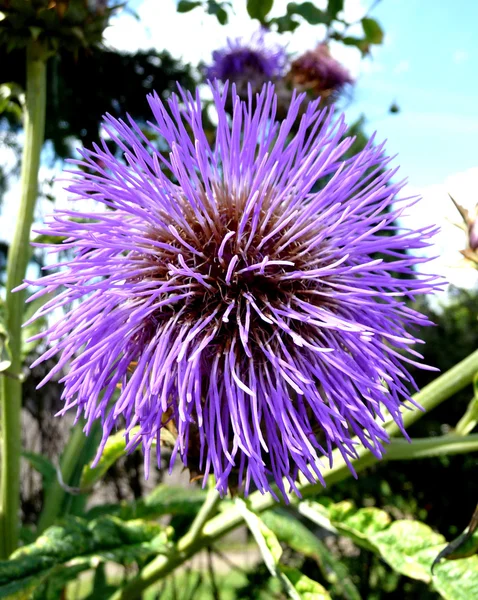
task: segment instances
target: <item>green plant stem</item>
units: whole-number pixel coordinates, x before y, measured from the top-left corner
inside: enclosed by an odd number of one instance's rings
[[[456,426],[455,431],[457,435],[465,436],[473,430],[477,426],[478,422],[478,396],[475,396],[470,402],[465,413]]]
[[[68,485],[71,481],[72,476],[83,454],[83,450],[87,440],[80,423],[77,423],[73,428],[60,462],[60,469],[63,482]],[[49,486],[45,495],[43,510],[40,516],[38,524],[38,533],[40,533],[53,524],[60,512],[65,499],[65,490],[57,477]]]
[[[478,349],[456,365],[438,377],[413,396],[414,400],[418,403],[428,412],[473,382],[474,377],[478,370]],[[405,427],[409,427],[423,416],[423,411],[412,410],[406,412],[403,416],[403,422]],[[387,431],[391,437],[400,434],[400,428],[394,423],[387,427]]]
[[[242,517],[235,508],[230,508],[205,523],[201,533],[196,537],[188,539],[186,535],[180,549],[165,556],[159,556],[150,563],[132,580],[112,595],[109,600],[133,600],[144,590],[173,571],[178,566],[182,564],[201,549],[210,545],[218,539],[238,526],[242,523]],[[442,402],[471,383],[475,374],[478,370],[478,351],[475,352],[439,377],[414,396],[415,400],[421,404],[425,410],[430,411]],[[417,456],[413,456],[413,445],[401,440],[389,458],[396,460],[423,457],[426,448],[427,455],[438,454],[434,447],[438,447],[464,451],[468,452],[478,447],[478,436],[470,436],[469,446],[464,438],[457,436],[444,436],[420,441],[417,448]],[[333,466],[323,471],[323,477],[328,487],[350,476],[350,470],[338,451],[333,452]],[[249,497],[248,508],[254,512],[262,512],[277,504],[271,494],[263,494],[256,492]],[[358,457],[352,461],[356,473],[380,461],[368,449],[362,448],[358,452]],[[323,485],[306,482],[298,486],[303,497],[319,494],[323,489]],[[423,411],[416,410],[405,413],[403,420],[406,427],[423,417]],[[399,427],[391,425],[387,429],[390,435],[397,435],[400,431]],[[297,504],[298,499],[291,500]]]
[[[409,442],[404,439],[393,440],[390,444],[384,459],[388,461],[405,460],[413,460],[441,456],[448,456],[456,454],[465,454],[478,451],[478,434],[465,436],[449,434],[442,436],[418,439],[413,439]]]
[[[21,375],[22,371],[21,352],[21,329],[24,307],[24,291],[12,295],[12,290],[23,282],[31,252],[29,241],[38,191],[38,174],[40,162],[40,155],[44,137],[46,102],[46,68],[47,54],[45,48],[38,42],[31,42],[27,48],[26,71],[26,97],[24,130],[25,136],[22,160],[21,181],[21,195],[13,240],[8,253],[5,311],[6,323],[13,362],[8,370],[13,377],[0,377],[1,381],[0,391],[1,399],[2,432],[1,445],[2,463],[0,489],[0,558],[5,558],[17,547],[19,518],[21,431],[20,421],[22,397]]]
[[[179,552],[192,545],[202,532],[205,524],[211,517],[215,511],[219,503],[221,498],[216,489],[213,487],[208,490],[206,498],[187,533],[178,541],[177,548]]]

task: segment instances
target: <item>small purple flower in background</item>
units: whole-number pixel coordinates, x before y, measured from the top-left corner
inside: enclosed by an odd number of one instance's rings
[[[321,43],[314,50],[308,51],[292,62],[290,70],[286,78],[296,88],[301,91],[306,91],[324,99],[335,98],[343,89],[348,84],[352,84],[353,80],[349,72],[336,60],[331,56],[327,44]]]
[[[256,88],[261,88],[264,83],[278,78],[283,75],[287,57],[285,48],[275,45],[267,44],[265,38],[267,31],[261,29],[253,35],[249,42],[241,39],[229,40],[227,47],[213,52],[213,64],[206,68],[206,78],[212,81],[216,79],[224,83],[227,81],[236,83],[247,92],[247,83],[249,82]]]
[[[97,418],[103,421],[103,437],[98,457],[112,431],[125,426],[130,433],[128,452],[142,444],[147,474],[151,447],[156,441],[159,462],[160,439],[165,427],[175,434],[172,462],[178,454],[183,462],[202,475],[214,474],[218,490],[225,494],[228,488],[269,492],[274,481],[284,496],[295,489],[299,470],[310,482],[321,481],[322,459],[338,448],[347,462],[357,454],[357,438],[379,457],[388,438],[380,422],[389,415],[401,425],[400,407],[411,399],[405,383],[412,381],[405,366],[419,355],[412,347],[417,341],[410,330],[429,323],[425,317],[405,305],[404,300],[436,289],[434,277],[415,273],[414,265],[425,260],[406,254],[406,250],[425,247],[433,229],[401,230],[393,224],[412,200],[396,200],[403,183],[394,183],[382,145],[369,144],[351,159],[341,158],[354,140],[344,137],[347,125],[328,108],[319,108],[317,100],[307,104],[297,125],[296,119],[305,95],[293,97],[286,120],[276,123],[274,85],[267,85],[253,103],[241,101],[234,90],[212,88],[218,123],[215,147],[210,145],[203,130],[200,99],[182,91],[165,106],[155,94],[147,98],[156,121],[155,129],[170,150],[160,153],[130,118],[127,123],[107,115],[104,129],[124,152],[125,163],[119,161],[104,142],[92,150],[81,150],[80,168],[69,187],[78,211],[57,210],[42,233],[66,238],[52,250],[73,253],[55,272],[28,283],[42,287],[35,295],[59,292],[36,316],[45,315],[64,305],[69,311],[44,333],[50,347],[37,362],[59,355],[58,363],[45,381],[64,369],[64,411],[73,409],[86,418],[86,432]],[[81,205],[94,199],[105,207],[103,213],[82,212]],[[234,111],[231,121],[224,109],[227,96],[232,96]]]
[[[465,231],[466,237],[466,248],[461,250],[461,254],[476,267],[478,267],[478,202],[471,211],[461,205],[449,194],[450,198],[454,204],[463,220],[463,224],[457,224],[457,226]]]

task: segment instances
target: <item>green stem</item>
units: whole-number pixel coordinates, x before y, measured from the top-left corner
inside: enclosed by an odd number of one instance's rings
[[[179,552],[192,545],[202,532],[205,524],[211,517],[220,501],[220,496],[216,489],[213,487],[208,490],[208,493],[204,502],[196,516],[189,530],[178,542],[177,548]]]
[[[60,462],[60,468],[62,480],[67,485],[71,483],[71,479],[81,457],[87,439],[82,430],[81,424],[79,423],[73,428]],[[64,502],[66,493],[61,483],[57,477],[49,486],[45,496],[43,510],[40,516],[38,524],[38,533],[42,532],[47,528],[52,525],[60,513],[62,506]]]
[[[40,155],[44,137],[46,102],[46,68],[47,54],[45,48],[38,42],[31,42],[27,48],[26,69],[26,100],[24,132],[25,136],[22,160],[21,183],[21,195],[13,240],[8,255],[5,312],[6,323],[12,357],[12,363],[9,371],[14,377],[1,377],[0,393],[1,397],[2,431],[1,449],[2,459],[0,490],[0,557],[5,558],[17,547],[19,518],[21,431],[20,421],[22,397],[22,386],[19,377],[22,371],[21,352],[21,329],[24,307],[24,292],[12,294],[12,290],[23,282],[31,252],[29,241],[38,191],[38,174],[40,162]]]
[[[478,423],[478,396],[475,396],[470,402],[465,413],[456,426],[455,431],[457,435],[465,436],[469,433],[475,428]]]
[[[404,439],[393,440],[388,447],[385,460],[411,460],[442,456],[448,456],[456,454],[465,454],[478,451],[478,434],[469,435],[465,437],[460,435],[449,434],[443,436],[418,439],[412,439],[410,443]]]
[[[414,400],[420,404],[428,412],[473,382],[474,377],[478,370],[478,349],[466,358],[437,378],[413,396]],[[413,410],[405,413],[403,419],[404,426],[408,427],[421,418],[423,414],[421,411]],[[394,423],[386,428],[389,435],[394,436],[400,434],[400,428]]]
[[[138,597],[139,593],[166,576],[201,549],[210,545],[218,539],[243,523],[242,517],[234,507],[218,515],[205,523],[201,534],[186,541],[182,544],[181,550],[157,557],[142,570],[137,577],[113,594],[109,600],[131,600]],[[478,370],[478,351],[475,352],[421,390],[414,398],[427,412],[471,383],[475,374]],[[443,437],[420,441],[416,454],[424,453],[423,443],[429,456],[434,452],[433,445],[455,450],[470,451],[478,446],[477,436],[469,436],[471,440],[468,446],[466,440],[457,436],[443,436]],[[328,487],[350,476],[350,470],[338,451],[333,452],[333,466],[322,473]],[[271,508],[276,502],[271,495],[254,492],[249,498],[248,505],[250,510],[257,513]],[[368,450],[362,447],[358,452],[358,458],[352,461],[354,469],[358,472],[380,461]],[[401,458],[415,458],[412,451],[413,445],[400,440],[396,450],[385,457],[397,460]],[[316,495],[323,491],[323,485],[305,482],[298,486],[303,497]],[[421,417],[425,412],[414,410],[406,413],[403,419],[405,426],[409,426]],[[391,425],[387,429],[391,436],[396,435],[401,431],[398,427]]]

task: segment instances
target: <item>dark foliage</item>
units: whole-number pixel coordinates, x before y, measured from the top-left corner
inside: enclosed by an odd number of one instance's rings
[[[104,49],[93,49],[76,57],[69,54],[59,54],[50,60],[48,67],[48,97],[45,138],[52,141],[56,155],[62,159],[71,155],[73,141],[75,146],[78,140],[85,146],[91,147],[92,142],[97,141],[102,117],[106,112],[118,117],[130,114],[136,121],[145,122],[149,117],[150,111],[145,96],[154,90],[162,97],[166,97],[176,89],[176,82],[187,88],[192,87],[194,82],[190,68],[182,65],[167,52],[146,51],[134,54],[122,53]],[[8,54],[3,49],[0,53],[1,74],[0,83],[14,82],[24,87],[25,83],[24,52],[19,50]],[[18,128],[20,124],[11,122],[9,126]]]

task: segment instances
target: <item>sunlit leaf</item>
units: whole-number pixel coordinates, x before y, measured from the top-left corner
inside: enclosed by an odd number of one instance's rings
[[[367,41],[373,44],[382,44],[384,37],[384,33],[379,23],[374,19],[366,17],[362,19],[362,25],[364,32]]]

